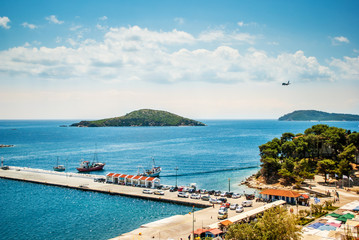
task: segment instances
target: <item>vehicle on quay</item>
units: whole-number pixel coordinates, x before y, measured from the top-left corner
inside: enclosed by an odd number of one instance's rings
[[[228,212],[228,208],[224,207],[226,206],[221,206],[219,209],[218,213],[221,213]]]
[[[161,189],[164,190],[169,190],[170,188],[171,187],[167,185],[163,185]]]
[[[220,221],[221,220],[228,218],[228,212],[221,212],[220,214],[219,212],[217,217]]]
[[[226,203],[227,202],[227,198],[222,197],[217,200],[219,200],[223,203]]]
[[[230,207],[231,204],[228,202],[224,203],[221,205],[227,208],[231,208]]]
[[[245,194],[246,200],[252,200],[256,197],[255,196],[254,194]]]
[[[233,199],[241,198],[241,195],[238,193],[234,193],[232,196]]]
[[[232,203],[230,206],[230,210],[236,210],[236,209],[239,205],[235,203]]]
[[[142,192],[145,194],[153,194],[153,191],[149,189],[144,189]]]
[[[208,195],[202,195],[201,198],[201,200],[208,201],[210,200],[210,196]]]
[[[221,191],[218,190],[214,192],[215,197],[216,196],[220,196],[221,195]]]
[[[226,197],[227,193],[228,192],[223,192],[219,195],[222,197]]]
[[[184,192],[179,192],[177,195],[178,197],[187,198],[189,197],[188,193]]]
[[[171,192],[174,192],[178,190],[178,187],[172,187],[168,190]]]
[[[203,194],[207,194],[208,193],[206,189],[200,189],[200,193]]]
[[[236,211],[236,213],[240,213],[244,211],[244,210],[243,206],[237,206]]]
[[[157,190],[153,193],[156,195],[164,195],[165,193],[163,192],[165,191]]]
[[[193,199],[201,199],[201,195],[199,194],[194,193],[192,194],[191,194],[190,198]]]
[[[217,199],[215,198],[210,198],[209,202],[213,204],[217,204]]]
[[[233,197],[231,196],[235,193],[231,192],[226,192],[226,196],[224,197],[231,198]]]
[[[242,206],[245,207],[251,207],[253,203],[251,200],[246,200],[242,202]]]
[[[209,190],[208,193],[210,195],[214,195],[215,190]]]
[[[94,182],[99,182],[103,183],[107,181],[106,180],[105,178],[94,178]]]

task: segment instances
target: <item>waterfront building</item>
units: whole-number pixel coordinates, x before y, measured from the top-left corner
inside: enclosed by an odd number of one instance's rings
[[[138,186],[152,188],[156,188],[156,187],[160,186],[160,179],[158,178],[150,177],[135,175],[118,174],[114,173],[108,173],[106,176],[106,182],[108,183],[112,183],[121,185]]]

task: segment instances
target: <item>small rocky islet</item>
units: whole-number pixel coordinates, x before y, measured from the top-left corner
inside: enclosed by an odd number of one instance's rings
[[[144,109],[131,112],[123,116],[92,121],[82,121],[69,125],[72,127],[136,127],[143,126],[141,127],[154,126],[207,126],[204,123],[194,120],[187,118],[185,118],[169,112],[160,110]]]

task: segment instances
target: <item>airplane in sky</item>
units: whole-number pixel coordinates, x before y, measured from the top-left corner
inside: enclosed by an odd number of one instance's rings
[[[286,86],[290,85],[290,81],[286,82],[288,83],[282,83],[282,86]]]

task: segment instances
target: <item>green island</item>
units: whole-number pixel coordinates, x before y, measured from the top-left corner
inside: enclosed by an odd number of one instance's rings
[[[190,119],[179,116],[175,114],[164,111],[159,110],[145,109],[141,109],[127,114],[124,116],[104,119],[92,121],[82,121],[78,123],[75,123],[69,126],[76,127],[110,127],[147,126],[206,126],[204,123]]]
[[[280,121],[359,121],[359,115],[347,114],[329,113],[320,111],[312,110],[299,110],[292,112],[293,113],[286,114],[278,119]]]
[[[315,174],[323,174],[326,182],[328,176],[339,179],[352,176],[353,166],[355,162],[359,160],[359,133],[344,129],[330,126],[323,124],[319,124],[307,129],[303,133],[295,134],[289,132],[283,133],[280,138],[275,138],[268,142],[259,146],[261,161],[261,169],[256,176],[257,181],[264,182],[269,184],[280,183],[283,185],[300,185],[305,179],[313,179]]]

